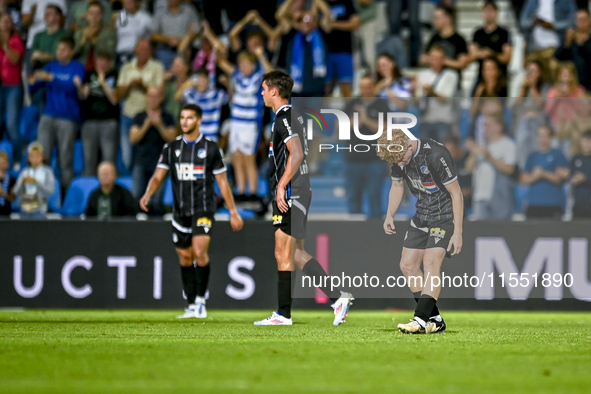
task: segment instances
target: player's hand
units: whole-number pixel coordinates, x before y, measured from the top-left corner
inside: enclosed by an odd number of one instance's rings
[[[244,223],[242,218],[241,217],[237,212],[231,214],[230,221],[231,226],[234,232],[235,231],[240,231],[243,227]]]
[[[147,194],[144,194],[141,198],[139,202],[140,206],[143,211],[148,212],[149,209],[148,206],[149,203],[151,198],[152,197]]]
[[[383,226],[383,228],[386,234],[388,235],[392,235],[396,234],[394,220],[394,218],[390,216],[388,216],[385,220]]]
[[[277,189],[277,195],[276,197],[277,205],[279,209],[282,213],[286,213],[289,209],[289,206],[286,200],[285,195],[285,187],[278,186]]]
[[[455,231],[451,238],[447,249],[447,252],[454,251],[451,253],[451,257],[452,256],[458,255],[461,251],[462,250],[463,242],[462,235],[459,233],[455,233]]]

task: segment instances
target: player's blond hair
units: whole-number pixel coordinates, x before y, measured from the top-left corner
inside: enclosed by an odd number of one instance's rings
[[[409,138],[401,129],[394,129],[392,132],[392,139],[388,141],[387,133],[383,133],[378,140],[378,147],[376,147],[377,155],[380,159],[384,160],[390,163],[397,163],[401,161],[408,149],[409,143]]]

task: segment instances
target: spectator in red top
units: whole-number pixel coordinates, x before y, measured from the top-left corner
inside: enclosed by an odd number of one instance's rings
[[[21,68],[23,56],[25,51],[23,42],[18,32],[14,26],[10,14],[6,13],[1,13],[0,18],[0,131],[6,130],[13,146],[13,155],[14,163],[20,163],[22,152],[22,142],[19,130],[19,124],[23,93],[22,83]]]

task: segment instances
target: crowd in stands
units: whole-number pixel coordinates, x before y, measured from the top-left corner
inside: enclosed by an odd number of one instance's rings
[[[574,218],[591,217],[591,24],[588,0],[512,0],[518,33],[499,25],[499,3],[487,0],[480,2],[483,24],[468,38],[458,32],[458,4],[472,0],[264,0],[253,2],[181,0],[0,0],[0,131],[5,142],[0,149],[0,214],[8,215],[15,200],[22,216],[39,217],[48,213],[48,200],[57,184],[62,200],[76,176],[98,177],[101,186],[91,196],[86,215],[103,218],[132,215],[154,169],[163,145],[177,137],[180,105],[194,102],[204,109],[201,132],[221,145],[230,162],[238,202],[257,194],[264,176],[271,112],[264,108],[260,94],[262,75],[275,68],[287,71],[294,79],[293,97],[358,97],[346,105],[348,113],[357,112],[366,134],[378,128],[377,114],[386,110],[416,112],[420,123],[413,131],[421,138],[432,138],[446,145],[456,161],[469,215],[474,220],[509,219],[518,211],[529,217],[561,218],[567,205]],[[344,154],[341,175],[346,181],[349,212],[379,217],[384,213],[381,198],[388,167],[371,154]],[[519,78],[509,67],[515,55],[515,34],[523,38],[523,77],[515,97],[509,97],[510,85]],[[153,199],[152,214],[162,215],[166,210],[161,189]],[[476,62],[478,70],[468,90],[463,87],[467,67]],[[419,19],[421,3],[434,4],[430,23]],[[76,141],[82,141],[83,171],[75,170]],[[131,194],[115,182],[118,173],[132,178]],[[324,176],[317,157],[310,156],[312,175]],[[472,97],[470,105],[461,107],[459,97]],[[260,136],[257,144],[248,144],[254,134]],[[363,198],[366,193],[370,209],[364,209]],[[525,205],[515,197],[521,192]]]

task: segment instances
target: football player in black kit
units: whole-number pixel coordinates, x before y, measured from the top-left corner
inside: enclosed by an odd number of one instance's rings
[[[400,332],[413,334],[445,332],[446,325],[440,314],[436,303],[441,291],[440,282],[433,282],[433,278],[440,277],[441,267],[444,258],[459,254],[462,248],[463,214],[463,196],[457,178],[457,173],[450,152],[440,143],[431,139],[410,140],[401,130],[393,130],[392,140],[387,140],[385,133],[379,140],[378,156],[391,163],[392,184],[389,196],[388,209],[383,227],[386,234],[396,234],[394,216],[401,202],[404,191],[403,181],[405,181],[413,194],[418,200],[416,204],[417,211],[411,220],[404,239],[400,268],[405,276],[417,303],[413,319],[408,324],[397,324]],[[397,148],[384,149],[389,145]],[[421,270],[421,262],[423,264],[424,276]]]
[[[327,274],[318,261],[303,250],[307,224],[307,215],[312,195],[306,159],[307,151],[307,143],[302,117],[298,117],[292,123],[292,110],[289,100],[294,82],[289,75],[281,71],[273,71],[263,76],[263,90],[262,94],[265,106],[270,107],[276,115],[273,125],[269,154],[271,173],[270,189],[273,195],[273,224],[276,228],[275,235],[275,255],[278,266],[278,310],[266,319],[254,322],[255,325],[292,325],[291,310],[292,299],[291,288],[294,265],[303,271],[305,275],[312,277],[323,277]],[[320,287],[331,300],[335,317],[332,324],[338,325],[344,321],[353,299],[351,294],[330,289],[330,287]]]
[[[173,206],[172,237],[180,262],[183,287],[189,306],[179,318],[206,318],[205,297],[210,271],[208,249],[215,220],[214,215],[216,208],[214,181],[217,182],[230,213],[230,223],[233,230],[238,231],[242,228],[243,222],[235,207],[232,192],[227,180],[226,167],[220,150],[217,144],[200,133],[199,129],[202,119],[202,110],[198,105],[187,104],[182,107],[180,115],[180,126],[183,134],[164,146],[155,171],[140,202],[141,208],[146,212],[151,197],[157,191],[170,169],[174,201]]]

